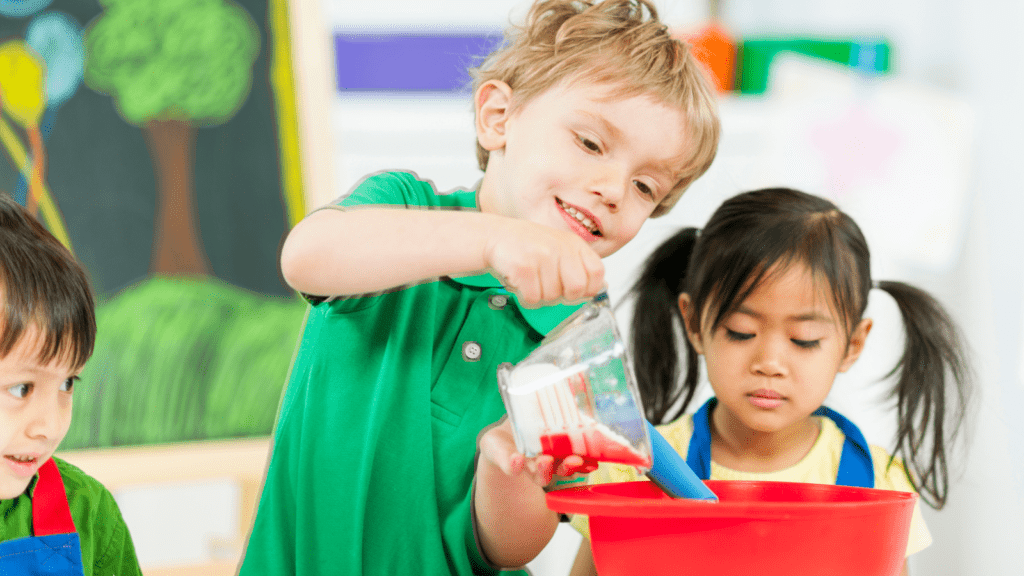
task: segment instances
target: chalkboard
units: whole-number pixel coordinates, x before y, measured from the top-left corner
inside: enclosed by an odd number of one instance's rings
[[[285,190],[288,152],[280,142],[294,142],[289,73],[284,0],[156,1],[0,0],[0,101],[2,105],[0,189],[30,206],[44,224],[69,246],[88,271],[99,299],[97,348],[75,390],[75,417],[63,449],[269,434],[305,307],[282,280],[277,263],[280,245],[294,217],[304,211]],[[30,176],[37,158],[46,159],[39,183]]]

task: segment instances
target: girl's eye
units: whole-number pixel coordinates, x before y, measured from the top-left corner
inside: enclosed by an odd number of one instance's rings
[[[77,376],[73,376],[66,379],[62,384],[60,388],[61,392],[67,392],[69,393],[73,391],[75,381],[79,379]]]
[[[591,140],[581,136],[579,136],[578,139],[581,146],[592,152],[600,153],[601,149],[599,145]]]
[[[727,337],[731,340],[736,341],[745,341],[750,339],[754,337],[754,334],[737,332],[730,329],[726,328]]]
[[[654,191],[648,185],[641,181],[635,180],[634,179],[633,183],[641,193],[652,198],[654,197]]]
[[[820,340],[809,340],[791,339],[791,341],[799,347],[806,349],[811,349],[816,348],[820,346]]]
[[[8,393],[17,398],[25,398],[31,391],[32,385],[28,383],[24,383],[22,384],[15,385],[7,388]]]

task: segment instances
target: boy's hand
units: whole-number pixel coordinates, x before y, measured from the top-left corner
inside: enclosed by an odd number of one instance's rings
[[[485,430],[478,438],[479,453],[476,464],[473,502],[481,549],[485,557],[498,566],[509,567],[521,566],[532,560],[550,541],[558,525],[559,515],[547,507],[545,489],[552,481],[555,473],[570,475],[595,468],[596,462],[587,462],[577,454],[559,461],[547,455],[529,459],[516,450],[511,422],[506,418]]]
[[[557,477],[567,477],[579,473],[585,474],[597,469],[598,462],[578,455],[571,455],[563,459],[557,459],[549,455],[542,455],[532,458],[528,458],[517,450],[510,421],[506,418],[501,424],[492,428],[482,435],[479,442],[481,456],[499,468],[507,475],[513,477],[522,474],[539,487],[548,487]]]
[[[508,290],[516,293],[520,302],[528,306],[559,302],[577,302],[597,295],[604,287],[604,265],[600,257],[584,240],[572,233],[527,221],[508,218],[486,244],[484,256],[489,268],[495,271]]]

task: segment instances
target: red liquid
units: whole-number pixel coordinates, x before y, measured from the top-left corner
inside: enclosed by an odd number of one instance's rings
[[[629,445],[608,436],[597,427],[589,427],[576,431],[575,436],[579,436],[583,445],[574,450],[572,440],[568,432],[558,432],[541,435],[540,439],[543,453],[559,458],[575,454],[599,461],[625,464],[637,467],[650,467],[651,461]]]
[[[558,433],[543,435],[540,438],[543,453],[558,457],[563,457],[573,454],[571,443],[568,434],[564,433]]]

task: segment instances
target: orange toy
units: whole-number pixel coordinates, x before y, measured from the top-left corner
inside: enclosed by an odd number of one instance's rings
[[[732,90],[734,85],[737,47],[735,42],[729,33],[717,21],[713,20],[694,34],[688,36],[684,39],[692,45],[694,56],[706,67],[709,77],[719,92],[727,92]]]

